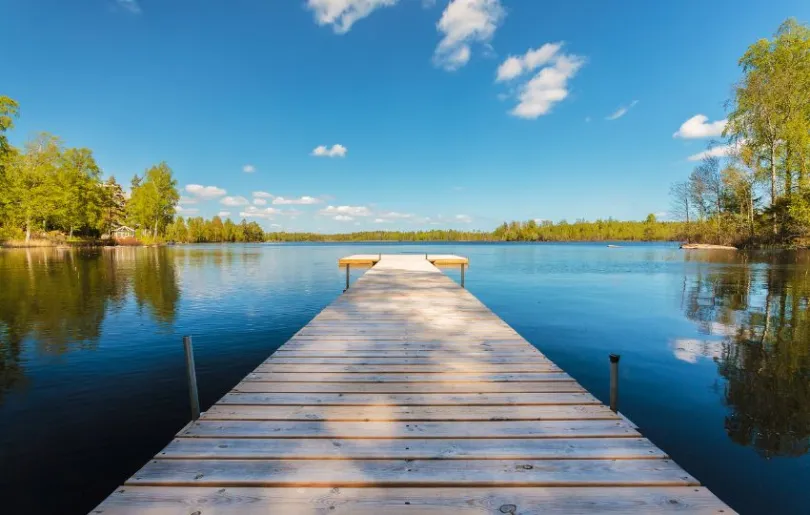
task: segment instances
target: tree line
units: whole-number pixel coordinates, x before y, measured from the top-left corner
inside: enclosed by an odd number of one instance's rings
[[[216,217],[207,221],[200,218],[183,219],[174,215],[180,196],[171,168],[163,162],[149,168],[140,176],[136,174],[131,181],[128,196],[113,175],[102,181],[102,172],[90,149],[66,147],[59,138],[47,133],[40,134],[18,149],[10,144],[6,134],[19,114],[18,102],[0,95],[0,241],[39,238],[51,240],[66,236],[68,241],[78,237],[94,240],[120,226],[128,226],[137,229],[137,242],[149,243],[166,241],[189,242],[232,242],[263,241],[264,233],[259,223],[243,221],[239,224]]]
[[[739,61],[743,74],[729,102],[730,114],[724,134],[728,146],[711,149],[686,180],[673,184],[671,188],[673,214],[687,225],[687,239],[756,246],[765,245],[807,246],[810,239],[810,29],[790,18],[780,26],[773,38],[760,40],[750,46]]]

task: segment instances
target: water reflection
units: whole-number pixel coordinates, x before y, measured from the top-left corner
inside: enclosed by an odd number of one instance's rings
[[[62,355],[72,351],[94,349],[98,343],[104,317],[122,308],[131,292],[139,308],[145,308],[157,322],[168,325],[174,321],[180,294],[176,267],[165,248],[118,248],[83,250],[34,249],[7,250],[0,252],[0,366],[0,403],[5,392],[27,385],[22,356],[29,351],[50,355]]]
[[[764,457],[804,455],[810,447],[810,322],[807,308],[810,301],[810,260],[806,254],[792,253],[752,254],[697,253],[689,258],[699,263],[697,270],[684,277],[683,306],[686,317],[698,323],[702,332],[723,337],[719,341],[678,340],[673,343],[673,351],[679,359],[695,362],[700,355],[716,361],[718,373],[725,379],[724,400],[730,411],[725,419],[725,428],[730,440],[741,445],[751,446]]]

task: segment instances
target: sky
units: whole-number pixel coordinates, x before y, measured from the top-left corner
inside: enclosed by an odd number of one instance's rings
[[[685,178],[714,140],[716,154],[724,153],[721,134],[741,55],[757,39],[771,36],[788,16],[810,22],[810,3],[805,0],[680,0],[673,2],[634,0],[79,0],[0,0],[6,45],[0,70],[0,93],[19,101],[22,113],[9,139],[18,146],[43,130],[60,136],[66,146],[91,148],[104,172],[125,185],[150,166],[165,160],[174,171],[183,198],[177,212],[185,216],[225,216],[255,220],[268,230],[333,232],[446,228],[487,231],[509,220],[643,219],[649,212],[667,218],[669,184]]]

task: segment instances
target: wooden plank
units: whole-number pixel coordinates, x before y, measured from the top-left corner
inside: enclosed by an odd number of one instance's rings
[[[320,515],[327,513],[334,515],[428,514],[489,515],[515,514],[526,515],[583,515],[596,513],[619,515],[677,514],[706,515],[732,515],[736,514],[706,489],[701,487],[635,487],[615,488],[596,487],[468,488],[311,488],[177,487],[157,487],[127,486],[116,491],[92,512],[107,515],[185,515],[198,512],[202,515],[268,515],[275,514]]]
[[[304,365],[319,364],[375,365],[421,365],[440,364],[449,368],[481,365],[520,364],[547,364],[549,360],[541,356],[526,355],[519,357],[511,357],[485,356],[466,359],[457,358],[450,361],[444,361],[437,357],[392,358],[367,358],[347,356],[323,357],[285,357],[274,355],[264,362],[270,364],[300,364]]]
[[[504,405],[553,405],[602,404],[589,393],[513,393],[505,394],[499,393],[477,394],[350,394],[328,393],[317,394],[305,393],[227,393],[218,403],[224,405],[234,404],[295,405],[374,405],[378,406],[397,405],[423,406],[428,405],[439,406],[443,405],[482,406],[495,404]]]
[[[156,456],[161,459],[385,459],[526,459],[535,460],[558,459],[662,459],[667,458],[666,454],[644,438],[519,439],[468,439],[456,440],[440,439],[376,440],[372,442],[354,439],[305,439],[177,438]]]
[[[280,348],[273,355],[282,358],[299,357],[312,358],[312,357],[333,359],[334,358],[345,358],[349,359],[360,358],[409,358],[450,359],[454,358],[476,361],[478,357],[489,356],[505,359],[510,358],[515,359],[527,356],[540,356],[539,352],[527,349],[515,351],[485,349],[479,352],[464,352],[441,348],[425,350],[404,350],[370,349],[361,351],[341,349],[327,349],[305,350],[293,348]]]
[[[338,421],[240,421],[198,420],[177,434],[184,437],[259,438],[323,438],[366,439],[417,438],[421,439],[516,438],[638,437],[639,433],[622,420],[526,421],[489,421],[472,424],[465,422],[416,422],[382,421],[346,422]]]
[[[354,487],[369,486],[383,487],[448,486],[482,487],[501,486],[682,486],[698,485],[697,481],[670,460],[400,460],[374,460],[352,461],[349,467],[341,460],[208,460],[161,459],[149,461],[126,485],[218,486]]]
[[[470,394],[491,393],[585,393],[584,389],[574,381],[517,382],[441,383],[436,382],[426,383],[407,383],[401,382],[367,383],[357,382],[353,383],[339,382],[335,383],[321,382],[291,382],[255,381],[240,382],[232,391],[238,393],[329,393],[360,394],[369,393],[380,394],[435,394],[439,393],[448,394],[466,393]]]
[[[314,377],[310,374],[294,373],[270,373],[258,372],[252,373],[245,377],[244,381],[273,381],[286,383],[319,381],[326,382],[367,382],[384,383],[388,382],[455,383],[477,383],[488,382],[492,383],[507,382],[562,381],[573,380],[570,376],[561,371],[553,371],[551,372],[504,374],[490,373],[454,373],[412,374],[358,373],[351,374],[345,373],[321,373]]]
[[[521,420],[588,420],[593,419],[616,420],[621,418],[604,406],[594,405],[533,405],[525,406],[501,405],[479,406],[472,410],[465,406],[329,406],[295,405],[222,405],[216,404],[201,416],[205,420],[289,420],[380,421],[428,421],[433,420],[454,421]]]
[[[277,372],[300,373],[381,373],[397,374],[420,373],[468,373],[472,374],[487,373],[532,373],[556,371],[561,371],[559,367],[550,363],[514,364],[450,364],[446,363],[440,364],[407,365],[397,364],[384,365],[342,364],[312,364],[280,363],[268,362],[258,367],[255,372],[273,373]]]

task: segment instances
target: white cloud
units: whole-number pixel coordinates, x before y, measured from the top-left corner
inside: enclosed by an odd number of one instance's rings
[[[245,197],[237,196],[228,196],[223,198],[220,202],[224,205],[229,206],[239,206],[248,205],[249,201]]]
[[[700,161],[708,157],[727,157],[737,152],[742,145],[740,141],[739,143],[734,143],[722,145],[714,146],[702,152],[687,157],[689,161]]]
[[[267,192],[261,191],[255,191],[251,194],[256,198],[263,198],[268,199],[274,198],[274,195],[271,194]]]
[[[197,197],[206,200],[212,199],[226,195],[227,191],[224,189],[214,186],[205,186],[197,184],[190,184],[185,186],[185,191]]]
[[[183,205],[189,205],[196,204],[198,203],[198,199],[192,197],[182,196],[181,196],[178,202],[178,204]]]
[[[220,211],[219,213],[218,211],[218,216],[223,217],[227,217],[231,215],[231,212],[229,211]]]
[[[337,215],[333,217],[335,218],[334,219],[338,221],[351,221],[355,219],[351,216],[345,215]]]
[[[364,206],[332,206],[330,205],[318,212],[319,214],[328,216],[335,215],[367,217],[372,215],[371,210]]]
[[[275,228],[279,228],[283,227],[281,225],[276,223],[272,223],[271,225],[270,223],[270,227]]]
[[[610,115],[606,117],[606,120],[612,121],[620,118],[627,114],[628,111],[638,104],[638,100],[633,100],[629,105],[620,107],[614,112]]]
[[[270,207],[260,209],[254,206],[249,206],[239,213],[240,217],[247,218],[263,218],[267,219],[272,218],[276,215],[283,214],[280,210]]]
[[[378,214],[379,217],[389,219],[409,219],[414,217],[414,215],[409,213],[391,212],[383,212]]]
[[[377,218],[372,221],[375,223],[390,223],[393,221],[391,220],[379,218]]]
[[[518,104],[509,112],[514,116],[527,119],[534,119],[549,113],[553,106],[568,97],[568,83],[585,63],[585,59],[576,55],[559,53],[559,49],[550,56],[551,49],[543,50],[546,45],[538,49],[527,52],[521,59],[521,74],[524,74],[524,66],[532,65],[536,67],[543,66],[533,77],[517,88],[517,96]],[[504,73],[508,76],[514,72],[514,66]],[[536,63],[546,63],[546,67]],[[552,45],[561,45],[561,43],[556,43]]]
[[[558,54],[563,44],[561,41],[556,43],[547,43],[536,49],[529,49],[525,54],[518,56],[510,56],[499,66],[497,71],[496,82],[509,81],[534,70],[551,62]]]
[[[243,166],[243,172],[248,173],[254,173],[256,170],[255,166],[251,164],[247,164]]]
[[[116,4],[121,8],[133,14],[139,14],[142,12],[139,3],[135,0],[116,0]]]
[[[180,205],[176,205],[178,206],[175,206],[175,212],[179,215],[187,215],[200,213],[198,208],[187,208]]]
[[[322,203],[322,200],[314,197],[308,196],[303,196],[296,199],[292,198],[288,199],[283,197],[276,197],[273,201],[273,205],[309,205]]]
[[[352,25],[357,21],[368,16],[375,10],[381,7],[389,7],[395,5],[399,0],[307,0],[307,6],[314,14],[317,25],[332,25],[334,32],[338,34],[343,34],[349,31]]]
[[[468,215],[462,214],[458,214],[454,216],[456,220],[463,223],[471,223],[473,218]]]
[[[254,198],[253,200],[253,204],[256,205],[265,205],[267,204],[267,200],[263,198]]]
[[[486,44],[490,41],[506,14],[499,0],[452,0],[445,9],[437,25],[437,30],[444,35],[434,53],[433,60],[435,65],[449,71],[455,70],[465,65],[469,60],[471,53],[470,44],[477,42]]]
[[[709,118],[703,114],[698,114],[689,119],[682,124],[677,132],[673,133],[673,138],[695,139],[721,136],[726,126],[727,120],[725,119],[713,122],[709,122]]]
[[[312,151],[311,155],[318,157],[345,157],[347,152],[347,148],[340,144],[335,144],[330,148],[323,145],[319,145]]]

